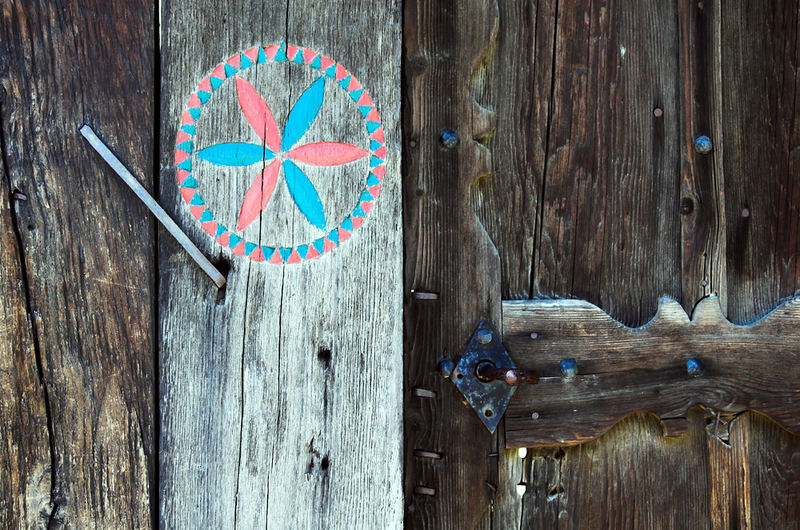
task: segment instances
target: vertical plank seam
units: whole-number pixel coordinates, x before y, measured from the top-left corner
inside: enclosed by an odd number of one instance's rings
[[[153,456],[151,461],[152,471],[150,475],[150,495],[151,525],[153,529],[159,528],[160,510],[159,488],[160,480],[161,411],[160,404],[161,367],[160,307],[159,232],[158,223],[151,220],[153,244],[153,303],[152,308],[153,344],[153,410],[152,414],[153,436]],[[153,8],[153,104],[152,108],[153,130],[152,154],[153,158],[152,177],[152,191],[156,201],[160,203],[161,181],[160,177],[161,165],[161,67],[161,1],[157,0]]]
[[[278,309],[278,329],[277,352],[277,365],[276,384],[278,385],[277,392],[277,408],[275,424],[276,426],[276,438],[273,444],[269,471],[267,475],[267,488],[265,498],[265,528],[269,529],[269,484],[274,468],[277,449],[282,407],[281,406],[281,390],[280,386],[281,378],[281,356],[282,342],[281,338],[282,332],[283,303],[286,284],[285,283],[285,266],[283,266],[281,277],[281,294]]]
[[[552,51],[550,92],[547,104],[548,108],[547,123],[545,137],[545,151],[542,171],[541,188],[537,209],[537,221],[535,229],[535,234],[536,243],[531,270],[529,298],[534,298],[535,291],[539,288],[536,281],[538,276],[538,264],[540,260],[541,252],[541,241],[543,232],[544,206],[546,186],[550,152],[550,138],[552,127],[553,108],[556,74],[555,70],[557,58],[558,25],[559,13],[559,0],[555,1],[555,14]],[[537,28],[540,13],[537,8],[536,23]]]
[[[248,261],[247,266],[247,274],[245,282],[245,297],[243,315],[243,325],[240,358],[240,418],[238,448],[236,475],[236,491],[234,499],[234,529],[238,528],[238,503],[239,495],[241,463],[242,459],[242,450],[244,430],[245,400],[245,362],[246,352],[247,330],[248,299],[251,270],[251,265],[252,261]]]
[[[9,201],[9,211],[12,223],[12,229],[18,250],[20,278],[23,288],[27,318],[30,326],[32,343],[38,379],[43,392],[50,460],[50,500],[48,506],[50,510],[47,527],[51,528],[55,522],[55,517],[59,506],[55,503],[56,491],[56,460],[53,419],[50,405],[49,390],[43,367],[40,339],[33,313],[33,302],[21,231],[19,227],[19,220],[11,196],[13,190],[5,134],[3,114],[3,104],[0,102],[0,155],[2,159],[4,175],[8,187],[5,199]]]
[[[724,165],[723,161],[724,149],[722,118],[724,110],[722,82],[722,2],[715,4],[716,23],[713,46],[712,71],[713,78],[712,83],[714,98],[712,113],[713,127],[717,145],[714,150],[712,177],[712,183],[716,195],[713,200],[717,210],[717,224],[713,250],[709,287],[719,296],[722,313],[727,318],[728,313],[727,300],[727,266],[726,262],[727,232],[724,178]]]

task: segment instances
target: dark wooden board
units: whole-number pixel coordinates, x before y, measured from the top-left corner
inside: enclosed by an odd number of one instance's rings
[[[465,409],[454,386],[436,372],[437,361],[445,355],[456,356],[463,349],[478,319],[486,315],[499,325],[499,260],[492,244],[474,213],[470,201],[474,181],[490,172],[489,151],[478,142],[491,131],[491,114],[474,100],[472,77],[487,52],[496,30],[497,15],[495,2],[480,0],[459,1],[445,4],[436,0],[413,0],[405,3],[404,32],[405,53],[404,170],[405,283],[406,287],[404,389],[406,527],[415,528],[473,528],[487,512],[497,481],[497,444],[480,422]],[[458,144],[449,148],[440,143],[440,133],[448,127],[459,136]],[[419,451],[442,453],[442,459],[421,457]]]
[[[4,213],[2,242],[14,244],[12,224],[18,233],[19,266],[3,270],[3,284],[12,286],[7,304],[19,296],[22,282],[27,316],[4,321],[0,326],[18,326],[19,354],[30,353],[40,366],[25,402],[33,415],[21,422],[31,422],[24,444],[30,444],[32,473],[2,496],[16,503],[3,527],[148,528],[152,523],[151,501],[154,484],[154,325],[154,228],[149,213],[77,132],[82,123],[89,122],[148,188],[152,188],[153,76],[154,19],[152,2],[49,1],[4,2],[0,19],[0,84],[4,172],[3,201],[14,188],[27,195],[27,201],[14,201],[12,213]],[[20,385],[31,375],[30,357],[22,364],[14,360]]]
[[[0,144],[3,155],[0,159],[0,172],[2,196],[0,202],[0,317],[0,432],[3,448],[0,453],[0,526],[26,528],[43,527],[47,525],[52,510],[50,500],[52,473],[49,426],[44,390],[41,384],[41,371],[38,354],[34,347],[34,333],[29,312],[29,298],[20,250],[17,220],[13,212],[14,202],[23,199],[19,192],[14,193],[4,164],[5,156],[4,145]],[[3,115],[4,86],[0,85],[0,119]]]
[[[662,299],[654,319],[641,328],[631,329],[621,325],[596,306],[577,300],[504,302],[504,342],[518,367],[538,373],[542,378],[539,384],[520,386],[505,415],[506,445],[510,447],[581,443],[598,436],[625,416],[638,411],[651,412],[665,419],[664,430],[670,435],[683,435],[688,428],[688,408],[701,404],[723,412],[740,412],[750,409],[765,413],[795,432],[800,432],[800,399],[797,382],[800,378],[800,297],[786,302],[762,320],[747,326],[734,326],[723,317],[717,297],[708,297],[699,303],[690,319],[679,304],[672,299]],[[560,377],[559,361],[571,357],[577,361],[578,374],[572,381]],[[687,360],[699,358],[704,366],[703,375],[693,376],[687,373]]]
[[[493,109],[497,117],[496,128],[482,140],[492,153],[492,173],[479,179],[473,189],[473,206],[501,256],[501,286],[504,299],[528,299],[531,295],[531,267],[540,221],[539,210],[545,170],[552,93],[557,1],[553,0],[499,0],[497,4],[500,22],[493,48],[475,77],[477,96],[481,102]]]
[[[800,288],[800,125],[798,121],[800,68],[800,5],[792,1],[768,2],[723,2],[718,8],[720,98],[718,128],[714,133],[716,165],[724,183],[722,235],[726,249],[727,317],[734,322],[748,322],[763,316],[782,298],[790,296]],[[719,465],[714,478],[715,515],[722,525],[747,524],[754,528],[792,528],[797,526],[800,484],[797,478],[800,437],[788,434],[765,417],[751,416],[739,425],[741,418],[734,421],[734,455],[723,455],[729,464]],[[725,451],[716,442],[713,455]]]

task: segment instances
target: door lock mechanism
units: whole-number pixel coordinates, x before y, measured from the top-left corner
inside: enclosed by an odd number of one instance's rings
[[[439,369],[443,376],[451,379],[466,401],[473,409],[490,432],[494,432],[519,384],[535,384],[540,379],[536,373],[518,369],[510,357],[499,336],[486,319],[482,319],[457,364],[447,358],[439,362]]]

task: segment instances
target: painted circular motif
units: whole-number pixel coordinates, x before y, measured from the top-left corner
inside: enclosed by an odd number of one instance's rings
[[[380,193],[385,171],[386,152],[384,130],[374,103],[359,81],[343,67],[328,57],[308,49],[280,43],[251,49],[238,53],[214,68],[191,95],[182,117],[176,139],[175,160],[179,190],[194,216],[205,231],[234,254],[272,263],[295,263],[316,258],[338,247],[363,223]],[[240,73],[259,63],[284,63],[304,66],[317,73],[292,104],[281,125],[260,93]],[[285,183],[286,203],[292,205],[317,236],[302,244],[268,246],[244,239],[243,233],[270,203],[281,180]],[[249,188],[242,199],[234,229],[224,225],[213,213],[199,190],[200,182],[193,172],[200,164],[248,170]],[[199,121],[204,110],[227,80],[234,79],[238,109],[250,127],[248,138],[231,138],[196,150]],[[325,105],[327,84],[334,84],[342,90],[355,109],[366,130],[364,145],[324,140],[309,142],[305,139]],[[350,166],[359,162],[368,169],[351,204],[355,205],[334,228],[330,228],[325,207],[313,179],[308,176],[309,169],[328,171],[335,166]]]

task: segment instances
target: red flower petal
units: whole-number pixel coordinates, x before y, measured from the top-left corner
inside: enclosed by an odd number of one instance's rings
[[[250,83],[243,79],[236,77],[236,85],[238,100],[243,113],[251,126],[263,141],[264,140],[268,149],[275,153],[279,152],[281,141],[280,133],[275,119],[270,109],[265,101]]]
[[[369,152],[353,145],[334,142],[319,142],[303,145],[292,150],[287,155],[287,157],[303,163],[320,166],[331,166],[349,163],[364,157]]]
[[[249,225],[253,220],[257,218],[269,201],[275,189],[281,163],[275,160],[267,166],[259,176],[255,178],[244,198],[237,223],[237,230],[241,231]]]

